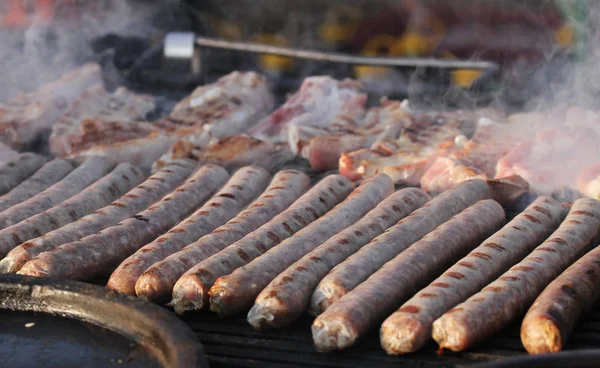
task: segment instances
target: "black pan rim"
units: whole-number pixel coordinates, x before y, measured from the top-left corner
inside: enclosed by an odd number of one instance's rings
[[[6,274],[0,276],[0,309],[17,311],[46,313],[82,321],[116,332],[146,347],[162,366],[171,368],[196,367],[209,367],[202,345],[189,327],[173,313],[161,307],[132,296],[124,295],[100,286],[76,281]]]

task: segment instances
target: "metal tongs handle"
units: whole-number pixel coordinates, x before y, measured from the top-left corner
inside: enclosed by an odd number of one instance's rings
[[[447,60],[432,58],[385,57],[375,56],[358,56],[341,53],[320,51],[242,42],[229,41],[200,36],[196,36],[192,33],[183,33],[173,32],[168,34],[165,40],[165,57],[193,58],[194,52],[194,46],[207,47],[255,53],[277,55],[311,60],[360,65],[420,68],[471,69],[494,71],[498,70],[498,64],[489,61]]]

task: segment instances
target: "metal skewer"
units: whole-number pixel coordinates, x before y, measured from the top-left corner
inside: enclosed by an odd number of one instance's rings
[[[489,61],[447,60],[432,58],[417,58],[366,56],[351,55],[342,53],[319,51],[243,42],[236,42],[198,36],[190,32],[172,32],[167,35],[164,44],[164,53],[166,57],[193,59],[199,60],[199,55],[196,47],[207,47],[263,54],[268,54],[313,60],[360,65],[419,68],[471,69],[484,70],[493,72],[499,69],[497,64]]]
[[[431,58],[407,58],[371,56],[357,56],[340,53],[318,51],[250,43],[228,41],[198,36],[195,39],[195,44],[199,46],[241,51],[254,53],[269,54],[298,58],[322,61],[361,65],[382,66],[411,67],[412,68],[421,67],[455,69],[478,69],[495,71],[499,68],[496,63],[488,61],[474,61],[446,60]]]

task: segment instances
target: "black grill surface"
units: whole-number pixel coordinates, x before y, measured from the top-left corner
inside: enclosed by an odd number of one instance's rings
[[[380,348],[378,330],[373,331],[355,346],[344,351],[325,354],[319,353],[313,348],[310,330],[312,319],[308,315],[291,327],[282,331],[266,332],[258,332],[249,325],[243,316],[232,318],[221,318],[209,313],[198,313],[182,316],[183,320],[187,322],[203,344],[212,367],[337,367],[457,367],[515,356],[523,356],[527,354],[521,344],[519,336],[519,325],[515,324],[493,338],[462,353],[445,352],[441,357],[436,354],[437,346],[433,341],[419,352],[402,356],[389,356]],[[588,349],[600,347],[600,309],[596,309],[585,319],[580,322],[565,350]]]

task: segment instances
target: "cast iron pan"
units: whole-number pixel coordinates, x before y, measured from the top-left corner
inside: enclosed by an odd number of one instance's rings
[[[600,350],[596,349],[581,349],[583,350],[568,351],[551,354],[543,354],[532,356],[508,358],[503,359],[489,363],[478,364],[467,366],[471,368],[557,368],[569,367],[588,368],[595,368],[600,367]]]
[[[99,286],[72,281],[14,275],[0,275],[0,357],[3,366],[20,367],[67,367],[71,366],[102,367],[209,367],[200,343],[187,325],[168,310],[136,298],[120,294]]]

